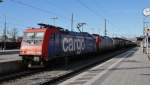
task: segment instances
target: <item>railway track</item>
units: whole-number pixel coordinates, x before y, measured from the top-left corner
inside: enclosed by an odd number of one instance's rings
[[[14,79],[16,79],[27,76],[28,74],[28,76],[32,74],[39,73],[37,72],[42,72],[44,70],[42,69],[38,69],[34,70],[28,69],[24,69],[22,70],[17,72],[5,74],[3,75],[1,75],[0,80],[1,83],[0,84],[3,82],[6,82],[10,80],[10,81]]]
[[[65,65],[61,65],[56,68],[51,69],[53,68],[47,69],[49,68],[43,69],[29,70],[17,73],[7,76],[5,76],[0,78],[1,83],[0,84],[7,85],[33,85],[37,84],[35,85],[48,84],[56,84],[60,82],[60,81],[64,81],[65,79],[70,78],[70,77],[79,73],[93,66],[101,63],[111,58],[128,50],[130,49],[123,49],[123,50],[112,52],[114,53],[109,53],[101,55],[98,56],[94,58],[90,57],[90,58],[85,60],[81,62],[82,61],[77,61],[72,63],[68,63],[70,64],[66,66]]]

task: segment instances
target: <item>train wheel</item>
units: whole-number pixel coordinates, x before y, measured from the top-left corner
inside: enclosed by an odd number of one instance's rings
[[[30,63],[28,63],[27,67],[30,68],[32,67],[32,64]]]
[[[45,61],[42,62],[44,67],[49,67],[49,62]]]

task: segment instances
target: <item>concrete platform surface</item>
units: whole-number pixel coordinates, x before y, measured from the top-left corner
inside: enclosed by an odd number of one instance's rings
[[[85,72],[79,74],[59,84],[60,85],[150,85],[150,62],[146,55],[142,53],[142,49],[140,48],[134,48],[122,54],[117,56],[112,59],[105,62],[90,69],[85,71]]]
[[[20,58],[18,54],[9,54],[7,55],[0,55],[0,77],[1,75],[1,74],[5,74],[17,71],[23,68],[23,65],[21,65],[21,56]]]
[[[20,58],[19,54],[9,54],[7,55],[0,55],[0,63],[6,62],[15,61],[21,60],[21,56]]]
[[[10,50],[0,50],[0,57],[1,55],[14,54],[18,54],[19,53],[19,49],[14,49]]]

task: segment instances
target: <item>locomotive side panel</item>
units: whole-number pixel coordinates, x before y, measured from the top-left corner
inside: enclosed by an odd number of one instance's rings
[[[66,35],[67,34],[62,35],[61,44],[62,42],[62,49],[63,53],[61,53],[65,55],[63,56],[78,55],[87,53],[91,53],[96,51],[95,41],[94,38],[93,38],[89,36],[84,36],[78,33],[73,33]]]
[[[113,40],[110,38],[105,36],[100,38],[102,38],[102,40],[100,46],[100,51],[102,51],[109,50],[113,48]]]
[[[49,36],[48,47],[47,46],[48,50],[48,59],[50,59],[60,56],[61,52],[61,47],[60,40],[61,38],[59,33],[57,32],[52,32],[50,35],[52,36]]]

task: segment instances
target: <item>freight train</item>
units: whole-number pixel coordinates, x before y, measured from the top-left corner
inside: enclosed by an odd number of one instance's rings
[[[24,63],[29,67],[36,64],[37,65],[43,65],[44,63],[54,59],[62,57],[77,56],[81,55],[98,53],[109,50],[111,50],[124,47],[131,45],[131,47],[134,43],[130,41],[124,39],[118,38],[112,38],[105,36],[101,36],[97,34],[90,34],[86,32],[76,32],[65,30],[62,28],[51,25],[39,23],[40,27],[38,28],[29,28],[24,31],[24,36],[21,44],[20,51],[20,56],[22,56],[23,63]]]

